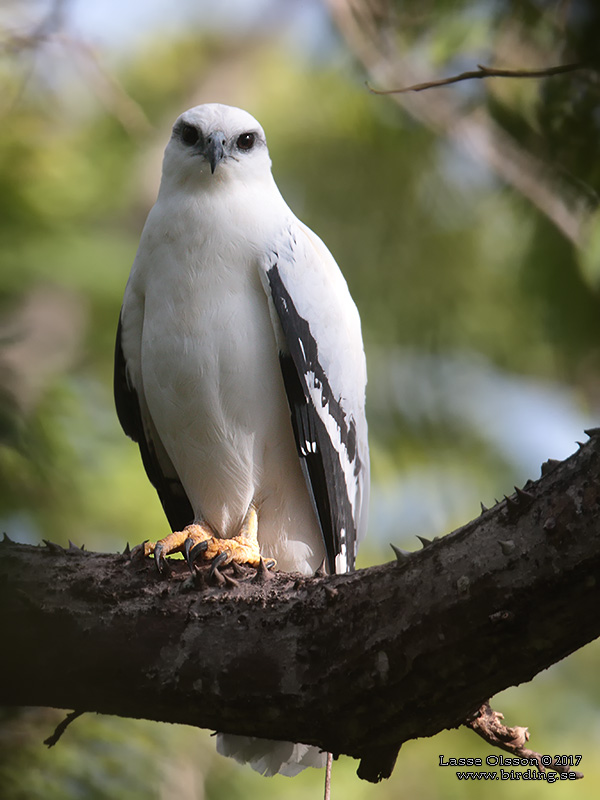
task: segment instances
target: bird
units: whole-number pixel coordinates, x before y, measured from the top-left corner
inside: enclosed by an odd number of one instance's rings
[[[126,434],[138,444],[147,476],[157,492],[172,532],[156,543],[146,542],[140,547],[162,570],[167,554],[182,551],[191,566],[198,558],[220,566],[232,561],[257,567],[262,563],[285,571],[312,575],[324,562],[330,574],[354,570],[358,543],[366,533],[369,495],[369,457],[365,403],[367,373],[359,314],[340,269],[322,240],[293,214],[274,182],[264,130],[247,111],[219,103],[207,103],[187,110],[176,119],[165,151],[157,200],[147,218],[125,291],[118,326],[115,353],[114,392],[118,418]],[[295,774],[307,765],[323,766],[324,753],[307,745],[220,734],[216,749],[266,774]]]

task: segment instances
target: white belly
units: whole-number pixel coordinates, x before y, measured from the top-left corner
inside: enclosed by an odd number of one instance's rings
[[[189,281],[169,280],[169,275],[146,286],[141,361],[144,394],[152,419],[190,500],[197,519],[205,520],[222,537],[236,536],[251,502],[258,506],[259,538],[262,554],[276,558],[281,569],[307,571],[317,567],[324,555],[324,546],[297,455],[266,295],[255,270],[236,275],[234,281],[213,270],[192,276]]]

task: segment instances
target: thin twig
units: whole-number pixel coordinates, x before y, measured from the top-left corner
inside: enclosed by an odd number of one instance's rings
[[[12,54],[18,53],[22,51],[33,50],[50,40],[55,34],[63,28],[66,14],[66,7],[71,0],[54,0],[47,12],[36,26],[27,32],[21,33],[16,32],[8,34],[0,43],[0,52],[6,52]]]
[[[370,92],[377,95],[399,94],[413,91],[417,92],[432,88],[444,86],[467,80],[493,77],[516,78],[542,78],[566,73],[586,68],[584,64],[579,62],[570,64],[562,65],[540,69],[521,70],[501,69],[479,65],[477,70],[469,71],[447,78],[416,84],[398,89],[384,90],[373,89],[367,81],[367,86]]]
[[[68,713],[64,720],[58,724],[53,734],[43,742],[49,748],[53,747],[59,740],[68,726],[77,718],[82,715],[85,711],[74,711],[69,713]]]
[[[466,114],[453,92],[433,93],[412,91],[404,94],[391,94],[391,100],[433,131],[444,136],[487,166],[506,183],[518,191],[549,219],[564,236],[577,247],[584,245],[584,232],[593,209],[586,195],[571,184],[567,188],[559,179],[559,173],[555,166],[522,146],[493,119],[486,108],[480,107]],[[413,72],[409,55],[398,47],[397,27],[391,11],[382,17],[373,7],[358,0],[327,0],[333,19],[352,52],[367,72],[372,84],[381,85],[401,84],[404,75],[407,84],[411,81]]]
[[[324,800],[330,800],[331,790],[331,776],[333,756],[331,752],[327,752],[327,756],[325,777]]]
[[[149,135],[153,131],[153,126],[143,108],[127,91],[118,78],[115,72],[106,67],[99,51],[88,42],[82,39],[72,38],[63,36],[61,40],[66,49],[70,49],[73,54],[79,58],[81,64],[87,71],[88,80],[100,101],[107,110],[111,114],[119,121],[127,133],[133,138]]]
[[[531,763],[535,762],[539,771],[544,773],[547,769],[560,773],[573,773],[576,779],[584,778],[583,773],[577,772],[570,766],[556,763],[553,757],[549,763],[545,763],[546,757],[526,747],[525,743],[529,740],[529,733],[528,728],[518,726],[509,727],[500,722],[504,718],[502,714],[493,710],[486,701],[480,708],[474,718],[467,720],[464,724],[470,728],[488,743],[504,750],[520,758],[529,759]]]

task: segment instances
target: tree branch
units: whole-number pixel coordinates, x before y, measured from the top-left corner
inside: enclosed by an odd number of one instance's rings
[[[504,718],[502,714],[491,709],[488,703],[485,703],[474,718],[467,721],[466,725],[487,742],[508,752],[520,759],[525,759],[531,764],[535,764],[540,772],[544,772],[549,769],[559,773],[572,773],[575,779],[580,779],[584,777],[582,773],[572,770],[571,765],[567,763],[561,763],[555,758],[540,754],[530,749],[525,746],[530,737],[528,729],[523,727],[508,727],[501,722]]]
[[[307,578],[282,573],[219,575],[218,585],[209,584],[204,568],[191,578],[183,561],[172,561],[170,577],[158,578],[151,560],[53,547],[34,547],[6,542],[0,546],[0,632],[5,646],[0,665],[0,702],[9,705],[45,705],[189,724],[233,733],[299,741],[362,759],[359,776],[375,781],[390,774],[401,743],[463,724],[491,696],[506,687],[530,680],[535,674],[600,635],[600,522],[600,438],[596,429],[580,451],[464,527],[408,556],[400,551],[396,562],[346,575]]]
[[[498,124],[483,106],[469,112],[463,107],[457,93],[440,93],[414,92],[390,95],[391,100],[433,131],[446,137],[458,147],[483,163],[502,180],[525,197],[560,230],[563,235],[578,248],[585,243],[585,231],[593,209],[586,194],[573,185],[566,185],[555,165],[545,161],[536,153],[527,151]],[[378,85],[411,84],[414,78],[411,56],[401,44],[402,40],[397,34],[391,6],[362,0],[327,0],[335,23],[349,48],[368,76],[370,84]]]
[[[479,65],[477,70],[467,71],[451,77],[430,81],[396,89],[382,90],[375,89],[367,84],[370,92],[379,95],[399,94],[413,91],[417,92],[432,88],[444,86],[467,80],[495,77],[514,78],[540,78],[553,76],[583,69],[587,66],[582,63],[574,63],[539,69],[505,69],[495,68]]]

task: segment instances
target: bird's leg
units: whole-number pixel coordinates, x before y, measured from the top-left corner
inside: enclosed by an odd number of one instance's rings
[[[259,567],[261,558],[258,541],[258,516],[255,506],[251,504],[237,536],[230,538],[222,538],[215,536],[211,528],[205,523],[195,523],[188,526],[181,531],[176,531],[155,543],[146,542],[133,550],[134,555],[139,547],[145,557],[154,553],[158,570],[162,571],[166,555],[175,552],[183,552],[187,562],[191,570],[195,560],[200,557],[204,560],[212,562],[214,567],[221,566],[233,562],[238,564]],[[273,567],[276,563],[274,559],[267,559],[266,567]]]
[[[254,567],[259,567],[261,560],[258,539],[258,516],[255,506],[251,504],[245,517],[238,536],[230,538],[222,538],[212,537],[202,552],[202,558],[211,561],[215,567],[234,562],[241,565],[248,565]],[[266,566],[271,567],[276,565],[275,559],[268,559]]]
[[[146,541],[132,550],[132,555],[136,555],[136,551],[141,550],[144,556],[154,555],[157,568],[161,571],[167,554],[177,552],[184,552],[187,561],[190,565],[201,550],[205,550],[209,541],[214,537],[213,531],[204,523],[195,523],[185,527],[182,531],[175,531],[155,543]]]

